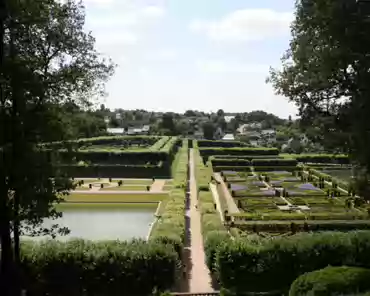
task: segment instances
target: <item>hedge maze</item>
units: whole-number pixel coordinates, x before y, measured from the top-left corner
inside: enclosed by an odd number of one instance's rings
[[[98,138],[84,139],[68,142],[69,150],[63,149],[67,143],[52,143],[45,146],[49,148],[51,144],[56,148],[60,147],[60,154],[65,160],[64,165],[70,175],[76,178],[158,178],[170,179],[172,174],[171,169],[172,163],[178,150],[181,145],[181,141],[176,137],[124,136],[120,137],[102,137]],[[71,153],[73,156],[73,164],[69,163]]]

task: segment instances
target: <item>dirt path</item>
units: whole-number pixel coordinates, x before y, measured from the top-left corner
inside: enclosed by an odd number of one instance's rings
[[[219,212],[220,218],[223,224],[225,221],[224,222],[224,217],[223,215],[221,206],[220,199],[217,189],[216,185],[212,184],[210,184],[210,189],[212,193],[214,201],[215,201],[217,210]]]
[[[164,186],[165,186],[166,180],[161,180],[161,179],[159,180],[155,180],[151,186],[150,189],[151,192],[158,192],[162,191]]]
[[[221,184],[219,185],[223,187],[222,188],[227,205],[229,213],[230,214],[240,213],[240,211],[236,204],[227,187],[224,181],[219,173],[215,173],[214,175],[216,180],[217,181]]]
[[[213,292],[211,276],[205,261],[205,257],[201,227],[201,216],[197,206],[198,204],[197,188],[195,176],[194,155],[193,149],[190,149],[189,170],[190,168],[190,203],[189,208],[186,213],[186,218],[190,220],[190,247],[189,245],[190,253],[191,265],[189,277],[189,293],[202,293]]]

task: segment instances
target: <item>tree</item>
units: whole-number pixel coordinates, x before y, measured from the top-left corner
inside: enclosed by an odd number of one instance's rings
[[[217,112],[217,116],[219,117],[223,117],[225,114],[225,112],[221,109],[220,108]]]
[[[19,295],[19,270],[15,268],[19,263],[19,237],[21,233],[20,225],[23,220],[24,230],[36,234],[41,231],[51,233],[58,230],[57,224],[50,229],[40,228],[44,217],[56,218],[61,215],[53,208],[72,187],[70,179],[60,168],[60,159],[52,145],[39,144],[54,139],[56,134],[63,139],[66,132],[64,122],[60,119],[61,105],[69,103],[73,110],[74,105],[87,107],[91,106],[91,100],[103,94],[105,81],[113,72],[113,64],[100,58],[94,47],[94,38],[83,31],[84,19],[83,6],[73,1],[62,2],[54,0],[32,1],[33,0],[13,1],[7,0],[5,6],[0,6],[0,46],[1,50],[0,85],[0,116],[1,120],[0,131],[0,229],[1,249],[0,282],[2,295]],[[14,235],[14,250],[11,241],[11,229]],[[64,233],[66,229],[58,229]]]
[[[168,131],[169,135],[175,135],[176,133],[176,127],[174,122],[173,115],[172,113],[164,113],[162,117],[161,128]]]
[[[370,124],[368,117],[370,109],[370,86],[368,82],[370,78],[370,24],[367,16],[355,0],[306,0],[296,2],[295,20],[292,25],[292,38],[289,49],[284,56],[282,70],[271,70],[269,79],[277,93],[285,96],[299,107],[300,121],[303,128],[313,125],[319,127],[321,133],[315,140],[320,142],[326,149],[349,153],[354,161],[366,169],[366,173],[370,174],[370,138],[369,134]]]
[[[214,135],[216,131],[216,129],[215,125],[211,122],[205,122],[202,127],[204,136],[205,139],[212,140],[214,139]]]

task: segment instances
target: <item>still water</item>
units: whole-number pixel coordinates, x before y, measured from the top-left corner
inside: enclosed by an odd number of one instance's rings
[[[63,227],[68,227],[70,231],[70,234],[66,236],[57,236],[57,239],[62,240],[66,240],[72,238],[80,238],[90,240],[129,240],[133,238],[141,238],[145,239],[148,234],[151,225],[154,221],[154,216],[155,208],[132,208],[124,209],[120,208],[116,209],[105,209],[97,210],[85,209],[68,210],[64,210],[62,218],[55,220],[45,219],[43,226],[48,228],[54,224],[58,224]],[[49,236],[32,237],[36,240],[50,238]],[[24,237],[28,239],[30,237]]]

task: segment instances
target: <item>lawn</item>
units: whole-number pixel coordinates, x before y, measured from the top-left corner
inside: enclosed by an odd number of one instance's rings
[[[125,185],[125,184],[121,186],[112,187],[108,187],[100,189],[100,191],[147,191],[147,186],[139,185]]]
[[[122,202],[126,203],[143,202],[158,202],[168,197],[168,193],[144,194],[139,193],[137,194],[81,194],[77,194],[73,193],[65,197],[66,202],[81,203],[117,203]]]
[[[150,185],[154,182],[153,181],[152,179],[113,179],[112,182],[116,182],[115,183],[121,180],[122,182],[123,180],[123,185],[127,184],[134,185],[132,184],[139,185]]]

